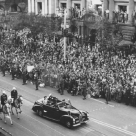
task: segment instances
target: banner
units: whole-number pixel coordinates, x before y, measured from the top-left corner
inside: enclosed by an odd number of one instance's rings
[[[31,72],[34,68],[34,66],[27,66],[27,72]]]

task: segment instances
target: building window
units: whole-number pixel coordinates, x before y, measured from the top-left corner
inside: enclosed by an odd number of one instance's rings
[[[67,6],[66,3],[61,3],[61,8],[66,9]]]
[[[121,13],[121,11],[126,12],[127,10],[127,6],[125,6],[119,5],[118,8]]]
[[[102,5],[96,5],[96,9],[98,13],[98,15],[100,15],[101,17],[102,13]]]
[[[13,4],[11,7],[11,12],[17,12],[17,4]]]
[[[81,9],[81,5],[77,3],[75,3],[74,6],[74,8]]]

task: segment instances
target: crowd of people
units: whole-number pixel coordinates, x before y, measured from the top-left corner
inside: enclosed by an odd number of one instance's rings
[[[91,44],[85,45],[80,44],[77,42],[67,44],[66,56],[66,60],[63,59],[63,38],[59,40],[51,39],[48,37],[41,36],[33,37],[28,34],[23,37],[19,36],[14,39],[12,34],[8,36],[8,39],[12,39],[11,42],[13,44],[2,44],[0,47],[1,56],[0,54],[1,64],[1,71],[5,77],[5,71],[9,71],[12,76],[12,81],[16,78],[23,78],[23,85],[27,84],[28,79],[29,80],[36,85],[36,91],[40,87],[44,87],[48,86],[53,87],[62,95],[66,93],[66,91],[72,95],[83,95],[84,100],[88,97],[92,97],[97,98],[101,97],[106,99],[107,102],[112,99],[119,102],[123,102],[128,105],[131,104],[136,106],[136,59],[134,55],[130,55],[126,56],[125,53],[118,51],[107,53],[100,50],[100,46],[96,43],[93,47]],[[31,70],[28,70],[28,67],[33,67]]]

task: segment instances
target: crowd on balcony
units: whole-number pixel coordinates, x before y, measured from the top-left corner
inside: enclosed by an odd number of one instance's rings
[[[78,42],[67,44],[66,59],[64,62],[63,55],[63,40],[56,39],[56,40],[41,36],[32,37],[28,35],[22,36],[18,36],[15,40],[14,34],[9,34],[7,38],[5,36],[2,42],[6,41],[11,39],[11,44],[2,44],[0,48],[1,70],[4,77],[7,70],[12,75],[12,80],[16,80],[18,78],[23,78],[23,86],[29,81],[36,85],[36,88],[50,86],[55,88],[61,94],[65,94],[67,90],[67,92],[73,95],[83,95],[84,100],[85,99],[90,96],[95,98],[104,97],[115,100],[119,102],[124,102],[128,105],[129,104],[136,105],[136,59],[134,55],[125,56],[125,53],[118,51],[107,53],[100,51],[100,47],[97,43],[94,47],[89,43],[87,45],[76,43]],[[33,66],[32,70],[28,72],[28,67]]]
[[[113,13],[113,22],[120,23],[127,23],[128,21],[128,15],[127,11],[119,10],[121,11],[113,11],[112,15]],[[133,22],[135,25],[136,21],[136,11],[134,10],[132,14]],[[104,14],[105,16],[105,18],[109,19],[109,10],[107,10],[109,9],[105,10]]]
[[[81,18],[86,14],[86,10],[84,7],[82,10],[76,6],[73,8],[73,7],[69,9],[70,14],[72,18]],[[61,7],[57,9],[57,15],[61,17],[65,16],[64,15],[64,10],[67,8]],[[67,12],[68,12],[68,11],[67,10]]]

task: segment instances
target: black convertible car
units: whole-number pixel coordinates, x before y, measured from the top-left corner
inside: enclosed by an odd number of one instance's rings
[[[66,127],[70,128],[83,124],[81,123],[85,123],[89,120],[89,116],[88,112],[79,110],[72,106],[70,101],[66,102],[65,100],[60,100],[57,98],[50,95],[49,96],[45,96],[45,97],[41,99],[36,101],[33,106],[32,109],[35,113],[36,112],[39,116],[48,118],[53,120],[56,121],[60,122],[66,126]]]

